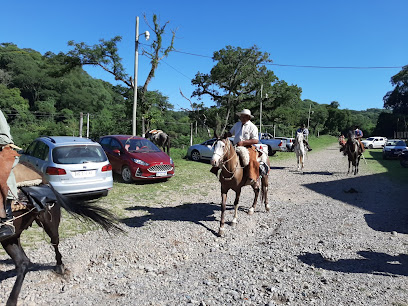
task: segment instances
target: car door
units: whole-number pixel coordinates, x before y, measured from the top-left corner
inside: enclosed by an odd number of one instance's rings
[[[116,150],[120,150],[118,151],[122,152],[122,147],[119,141],[114,138],[110,137],[104,137],[100,142],[101,145],[105,151],[106,154],[112,166],[114,172],[120,173],[122,168],[123,162],[121,158],[121,153],[113,152]]]
[[[200,153],[202,158],[204,158],[208,159],[212,158],[214,151],[214,144],[215,140],[214,139],[210,139],[212,140],[209,140],[204,143]]]
[[[32,152],[32,163],[37,170],[43,173],[45,173],[49,163],[49,149],[48,145],[41,141],[38,141],[38,142],[33,151]]]

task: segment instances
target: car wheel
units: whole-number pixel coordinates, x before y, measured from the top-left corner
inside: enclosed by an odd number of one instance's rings
[[[200,153],[196,150],[193,150],[191,154],[191,160],[196,161],[200,161],[201,159]]]
[[[276,151],[273,151],[271,147],[269,146],[268,145],[268,150],[269,156],[272,156],[276,154]]]
[[[121,174],[122,178],[125,183],[131,183],[133,181],[130,168],[128,166],[124,166],[122,169]]]
[[[369,149],[373,149],[373,145],[371,143],[368,147]]]

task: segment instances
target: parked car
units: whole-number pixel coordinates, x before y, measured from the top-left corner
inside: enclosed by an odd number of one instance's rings
[[[214,138],[206,141],[200,144],[196,144],[189,147],[187,151],[187,157],[192,160],[195,161],[207,160],[211,160],[212,157],[214,152],[214,143],[216,139]]]
[[[36,139],[29,145],[27,149],[21,152],[20,161],[28,163],[32,165],[45,176],[46,180],[60,193],[67,196],[106,196],[113,186],[112,167],[103,149],[98,143],[86,138],[62,136],[53,136],[49,137],[40,137]]]
[[[408,168],[408,151],[404,151],[400,153],[399,156],[401,166],[405,168]]]
[[[387,138],[385,137],[376,136],[374,137],[370,137],[365,140],[362,140],[362,142],[365,148],[373,149],[374,148],[383,148],[385,145],[387,141]]]
[[[401,153],[401,152],[408,151],[408,149],[407,145],[404,140],[398,139],[391,139],[386,142],[386,144],[383,149],[383,159],[392,158],[398,158]]]
[[[294,151],[294,146],[293,146],[295,139],[296,138],[284,137],[276,137],[273,139],[278,139],[287,141],[286,142],[286,144],[287,150],[291,152]]]
[[[286,140],[285,140],[274,138],[271,134],[267,133],[259,133],[259,135],[260,143],[264,144],[268,146],[268,151],[270,156],[274,155],[277,152],[283,152],[288,151],[287,147],[286,146]]]
[[[168,179],[174,176],[175,172],[173,160],[165,153],[149,140],[142,137],[126,135],[108,135],[100,138],[99,142],[103,148],[111,163],[113,172],[120,174],[124,182],[129,183],[135,180],[147,180]]]

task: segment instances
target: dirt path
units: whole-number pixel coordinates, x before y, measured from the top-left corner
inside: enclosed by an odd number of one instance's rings
[[[254,196],[250,187],[246,187],[241,196],[241,206],[237,228],[227,227],[226,238],[215,237],[219,223],[219,184],[215,178],[207,184],[208,194],[199,189],[195,195],[181,195],[162,204],[149,203],[143,207],[135,202],[125,221],[128,234],[115,239],[100,231],[93,232],[63,240],[60,248],[70,272],[63,278],[55,275],[50,269],[54,262],[52,250],[44,244],[38,250],[30,249],[26,253],[36,264],[26,278],[21,295],[21,305],[47,305],[51,304],[70,305],[243,305],[408,305],[408,231],[407,186],[394,185],[385,176],[369,174],[362,160],[359,176],[346,175],[347,161],[334,146],[319,152],[313,152],[307,158],[303,174],[295,171],[295,158],[278,164],[272,162],[269,195],[272,210],[268,214],[260,204],[252,217],[245,214]],[[6,256],[0,256],[0,300],[3,304],[15,279],[13,266]],[[232,220],[232,208],[230,204],[227,221]],[[232,204],[234,196],[231,192],[228,203]]]

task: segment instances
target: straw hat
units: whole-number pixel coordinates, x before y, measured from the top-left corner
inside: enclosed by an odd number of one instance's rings
[[[250,117],[251,119],[255,117],[252,115],[250,110],[248,109],[244,109],[240,112],[236,113],[238,116],[245,115],[251,116]]]

